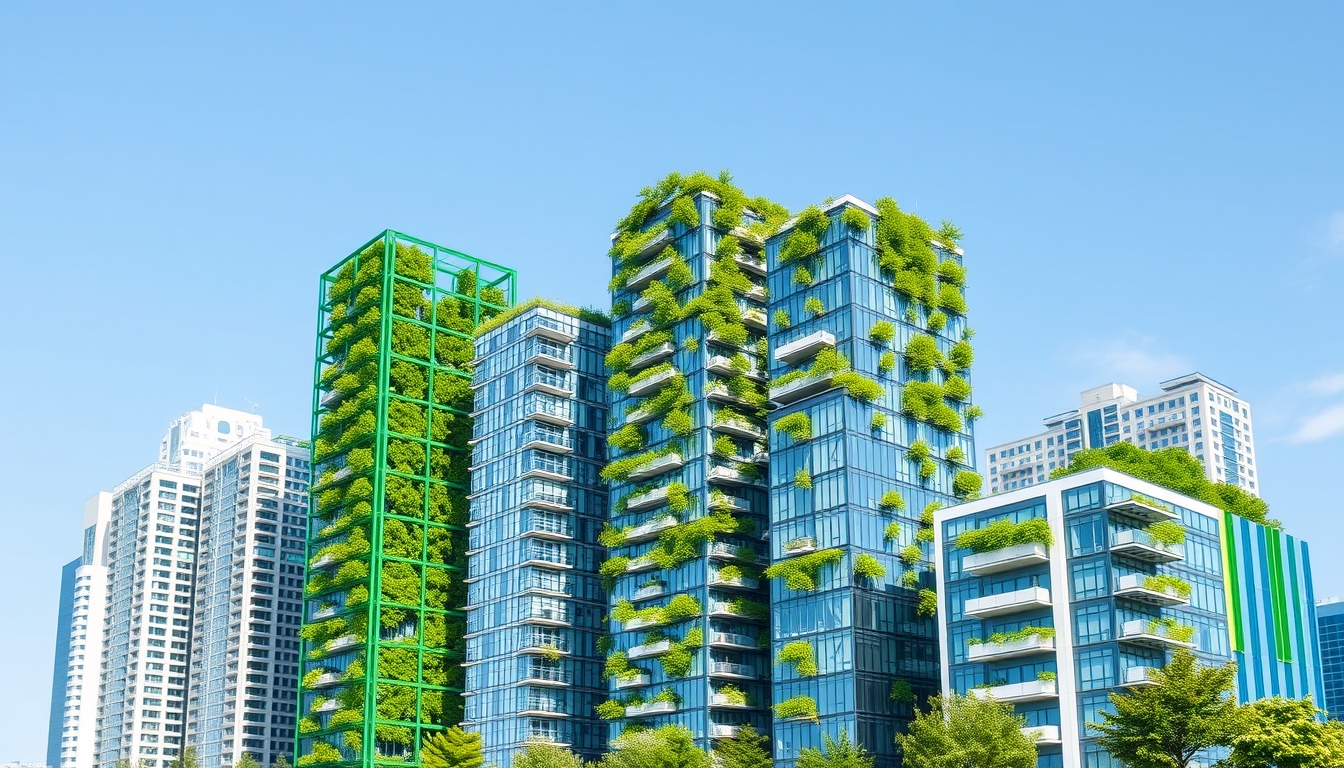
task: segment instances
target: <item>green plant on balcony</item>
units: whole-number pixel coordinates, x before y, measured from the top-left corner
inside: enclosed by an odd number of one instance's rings
[[[916,697],[914,692],[908,681],[901,679],[897,679],[892,682],[889,696],[890,700],[902,704],[908,704],[912,705],[916,703]]]
[[[869,403],[885,395],[885,390],[876,382],[855,371],[846,371],[836,374],[833,380],[833,385],[846,390],[849,396],[862,402]]]
[[[614,720],[623,718],[625,715],[625,703],[614,699],[608,699],[593,707],[600,719],[607,720]]]
[[[895,353],[889,350],[884,352],[879,356],[878,365],[878,370],[883,373],[888,373],[894,370],[896,361]]]
[[[713,440],[711,448],[711,452],[716,458],[725,459],[737,455],[737,445],[733,439],[725,435],[720,435]]]
[[[943,357],[934,338],[920,333],[910,339],[903,352],[910,370],[923,373],[933,371],[943,361]]]
[[[1054,671],[1044,670],[1037,673],[1036,679],[1041,682],[1055,682],[1057,679],[1057,675]]]
[[[881,495],[879,502],[879,508],[885,511],[899,511],[905,509],[905,502],[903,497],[899,491],[895,489],[889,489]]]
[[[874,343],[881,344],[886,344],[892,341],[895,336],[895,326],[889,321],[882,320],[874,323],[869,330],[869,337]]]
[[[628,479],[631,474],[665,456],[682,454],[682,447],[680,443],[674,442],[662,448],[650,450],[637,455],[609,463],[600,473],[601,478],[608,483],[622,482]]]
[[[867,214],[858,208],[852,207],[846,207],[841,215],[841,221],[847,228],[856,232],[862,232],[867,230],[871,224],[871,220]]]
[[[923,560],[924,553],[921,547],[916,544],[912,544],[903,548],[899,555],[900,562],[908,568],[915,566]]]
[[[874,557],[866,553],[860,553],[855,560],[854,567],[854,576],[873,579],[880,579],[885,577],[887,572],[886,568]]]
[[[948,363],[952,370],[959,371],[964,371],[969,370],[973,363],[974,359],[974,355],[972,346],[968,340],[964,339],[955,343],[949,351],[947,357]]]
[[[796,472],[794,476],[794,483],[796,487],[805,490],[809,490],[813,487],[813,483],[811,475],[805,467],[800,467]]]
[[[748,697],[746,693],[735,685],[729,683],[721,686],[714,692],[722,697],[730,704],[744,706],[748,704]]]
[[[967,421],[971,421],[972,422],[982,417],[983,417],[983,409],[977,405],[972,405],[966,409],[965,413]]]
[[[933,311],[929,316],[926,322],[926,329],[931,333],[936,333],[942,330],[946,325],[948,320],[947,315],[940,311]]]
[[[937,593],[930,589],[921,589],[918,594],[918,599],[916,609],[916,615],[923,617],[930,617],[936,615],[937,611]]]
[[[649,703],[669,703],[675,705],[679,705],[683,699],[673,689],[665,688],[656,693],[653,697],[649,699]]]
[[[887,422],[886,414],[879,411],[874,413],[870,422],[870,427],[875,430],[879,430],[885,427]]]
[[[945,453],[946,460],[952,463],[959,464],[964,464],[966,456],[964,450],[959,446],[951,446]]]
[[[734,598],[728,602],[728,608],[730,612],[759,621],[766,621],[769,617],[769,608],[765,604],[739,596]]]
[[[804,309],[814,317],[819,316],[825,313],[826,309],[824,304],[820,298],[813,296],[806,299],[804,303]]]
[[[798,695],[774,705],[774,710],[776,717],[782,720],[801,719],[811,720],[815,723],[819,723],[819,714],[816,701],[812,697],[804,695]]]
[[[1146,626],[1147,634],[1163,635],[1178,642],[1187,643],[1192,642],[1195,632],[1195,627],[1183,624],[1172,617],[1163,617],[1150,620]]]
[[[960,376],[955,374],[947,375],[944,385],[944,396],[949,399],[960,402],[963,402],[969,398],[971,393],[971,388],[968,382]]]
[[[948,283],[944,283],[938,288],[937,303],[938,307],[948,313],[961,316],[966,314],[967,306],[964,296],[958,286]]]
[[[1183,544],[1186,540],[1186,528],[1174,522],[1164,520],[1152,524],[1144,529],[1151,537],[1159,543],[1168,546]]]
[[[979,496],[979,492],[983,484],[983,479],[978,473],[967,470],[958,470],[953,478],[952,487],[954,496],[961,499],[973,499]]]
[[[831,548],[785,559],[767,568],[764,573],[767,578],[782,579],[789,589],[804,591],[811,591],[817,589],[817,582],[821,569],[826,566],[838,564],[843,558],[843,551],[837,548]]]
[[[682,641],[672,641],[668,651],[659,657],[659,661],[666,676],[673,678],[683,677],[689,673],[694,657],[693,651],[703,646],[703,630],[699,627],[693,627],[687,631]]]
[[[967,639],[967,645],[978,645],[983,643],[998,644],[1013,643],[1028,639],[1033,636],[1039,636],[1042,640],[1056,637],[1056,630],[1052,627],[1033,626],[1029,625],[1010,632],[994,632],[985,639],[973,637]]]
[[[983,528],[965,531],[958,536],[956,543],[959,548],[968,549],[977,554],[994,551],[1016,545],[1032,543],[1039,543],[1048,548],[1055,543],[1048,522],[1043,518],[1033,518],[1017,523],[1005,518],[996,521]]]
[[[808,641],[793,641],[784,645],[776,655],[775,665],[788,664],[793,665],[796,674],[801,677],[809,677],[816,676],[819,670],[816,663],[814,649]]]
[[[628,565],[631,561],[630,558],[623,556],[614,556],[602,562],[599,568],[599,573],[602,577],[604,585],[607,589],[611,589],[615,584],[616,579],[627,572]]]
[[[814,281],[812,274],[805,265],[800,265],[795,268],[792,277],[792,282],[801,287],[806,287],[812,285]]]
[[[643,428],[638,423],[629,423],[609,435],[607,443],[626,453],[642,449],[645,444],[645,436]]]
[[[1171,574],[1147,575],[1143,581],[1144,589],[1162,593],[1173,593],[1182,598],[1189,599],[1192,590],[1191,585],[1187,582]]]
[[[775,311],[773,317],[776,328],[780,330],[786,329],[791,326],[791,318],[787,310],[781,308]]]
[[[805,441],[812,438],[812,426],[809,416],[804,412],[796,412],[780,418],[774,424],[774,430],[787,434],[795,441]]]
[[[920,582],[920,578],[918,570],[908,570],[902,573],[901,583],[904,588],[911,589],[918,589]]]
[[[901,521],[891,521],[884,527],[884,539],[898,542],[903,530]]]

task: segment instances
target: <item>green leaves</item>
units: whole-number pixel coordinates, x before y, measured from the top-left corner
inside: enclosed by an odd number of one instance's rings
[[[794,641],[786,644],[778,653],[775,661],[776,665],[783,664],[792,664],[795,668],[796,673],[801,677],[811,677],[818,674],[818,668],[816,664],[814,649],[808,641]]]
[[[989,552],[1024,543],[1040,543],[1047,547],[1052,546],[1054,541],[1048,522],[1043,518],[1033,518],[1017,523],[1005,518],[996,521],[983,528],[965,531],[958,536],[956,543],[958,547],[971,550],[976,553]]]
[[[929,699],[929,712],[917,712],[906,733],[897,735],[896,740],[902,755],[903,765],[909,768],[1033,768],[1037,763],[1037,752],[1033,739],[1022,731],[1026,726],[1025,718],[1015,715],[1013,705],[989,700],[952,695],[946,698],[935,696]]]

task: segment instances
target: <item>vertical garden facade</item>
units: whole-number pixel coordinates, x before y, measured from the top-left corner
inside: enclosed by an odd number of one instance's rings
[[[980,478],[970,469],[974,451],[971,425],[979,410],[970,404],[968,373],[972,358],[964,295],[965,274],[950,223],[939,233],[886,198],[874,206],[849,196],[806,209],[765,242],[769,267],[771,444],[769,485],[773,692],[775,765],[792,766],[804,747],[822,748],[824,734],[836,739],[842,730],[874,754],[880,766],[898,765],[893,739],[912,716],[915,703],[938,689],[934,580],[930,571],[933,509],[979,492]]]
[[[428,735],[461,721],[466,597],[467,509],[473,333],[478,324],[504,310],[515,298],[515,272],[424,241],[387,230],[321,276],[313,410],[314,485],[308,533],[297,758],[299,765],[419,763],[420,745]]]
[[[611,402],[609,461],[602,474],[611,491],[611,518],[600,537],[610,554],[600,568],[610,601],[609,635],[601,642],[610,697],[598,706],[613,739],[626,729],[674,724],[686,727],[703,748],[747,725],[768,733],[769,709],[768,607],[762,575],[768,506],[765,482],[768,451],[765,427],[765,267],[761,252],[765,232],[783,222],[783,209],[761,198],[749,199],[726,177],[672,175],[643,193],[612,239],[613,350],[607,356]]]
[[[607,394],[603,358],[610,348],[610,323],[605,316],[536,299],[499,316],[478,330],[469,549],[465,727],[481,734],[486,764],[508,768],[517,754],[536,743],[565,746],[586,759],[597,759],[606,748],[606,729],[599,726],[595,709],[606,697],[597,642],[608,607],[596,569],[605,553],[597,539],[608,512],[607,489],[598,476],[606,461]]]

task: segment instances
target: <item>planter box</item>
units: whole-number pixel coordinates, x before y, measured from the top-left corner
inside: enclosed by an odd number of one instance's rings
[[[964,614],[976,618],[985,618],[1044,608],[1051,606],[1050,590],[1040,587],[1030,587],[1022,590],[966,600]]]
[[[1055,638],[1042,638],[1038,633],[1019,640],[1002,643],[983,643],[968,646],[968,660],[973,662],[1014,658],[1049,652],[1053,652],[1055,648]]]
[[[977,575],[986,575],[1048,563],[1049,556],[1047,547],[1041,543],[1031,542],[1023,544],[1015,545],[988,552],[967,555],[963,557],[962,570]]]
[[[1011,703],[1041,701],[1058,697],[1057,681],[1053,680],[1043,681],[1039,679],[1027,682],[1003,685],[987,688],[972,689],[971,694],[982,699],[991,697],[998,701]]]

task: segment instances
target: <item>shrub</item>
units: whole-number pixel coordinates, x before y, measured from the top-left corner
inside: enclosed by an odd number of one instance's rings
[[[934,311],[928,317],[926,325],[927,330],[933,333],[941,331],[946,325],[948,317],[940,311]]]
[[[625,425],[620,429],[610,434],[607,442],[624,452],[636,451],[644,447],[645,440],[643,428],[638,424],[630,423]]]
[[[767,578],[784,580],[786,586],[790,589],[802,591],[811,591],[817,589],[817,579],[822,568],[829,565],[838,564],[843,558],[843,552],[839,549],[832,548],[782,560],[766,569],[764,574]]]
[[[668,219],[671,223],[680,224],[688,228],[699,227],[700,219],[693,200],[688,196],[680,196],[673,201]]]
[[[931,457],[931,448],[927,442],[921,439],[918,439],[908,447],[906,455],[907,460],[919,463]]]
[[[1183,598],[1189,598],[1192,589],[1190,584],[1175,576],[1168,574],[1148,575],[1143,582],[1144,588],[1158,592],[1164,592],[1171,591]]]
[[[974,359],[974,355],[972,345],[964,339],[955,343],[949,351],[947,356],[948,362],[953,369],[959,371],[969,370],[973,363]]]
[[[810,696],[798,695],[774,705],[775,716],[781,720],[798,719],[806,719],[819,723],[819,714],[816,701]]]
[[[1159,634],[1164,632],[1168,637],[1179,642],[1190,642],[1193,638],[1195,631],[1195,627],[1182,624],[1172,617],[1163,617],[1148,621],[1147,630],[1149,634]]]
[[[820,298],[813,296],[806,299],[804,303],[804,309],[815,317],[824,314],[826,309]]]
[[[871,224],[871,218],[863,211],[854,207],[846,207],[841,215],[841,220],[844,225],[850,229],[859,232],[867,230]]]
[[[921,334],[913,337],[907,344],[904,351],[907,363],[911,370],[919,372],[930,372],[944,359],[934,338],[927,335]]]
[[[956,543],[958,547],[971,550],[976,553],[990,552],[1016,545],[1030,543],[1039,543],[1047,547],[1053,546],[1054,540],[1048,522],[1043,518],[1033,518],[1017,523],[1005,518],[996,521],[983,528],[965,531],[958,536]]]
[[[884,538],[888,540],[897,540],[900,538],[902,531],[902,524],[898,521],[892,521],[887,524],[884,529]]]
[[[940,228],[936,233],[938,240],[949,248],[957,245],[963,236],[962,230],[949,220],[942,220],[940,224]]]
[[[965,269],[955,261],[951,259],[947,259],[939,263],[937,272],[939,279],[951,284],[959,287],[964,286],[966,274]]]
[[[904,499],[898,490],[894,489],[889,489],[882,494],[879,504],[880,508],[886,511],[897,511],[905,509]]]
[[[729,683],[721,686],[714,692],[723,696],[730,704],[744,705],[748,704],[748,698],[745,692],[733,684]]]
[[[606,720],[613,720],[623,718],[625,714],[625,705],[618,700],[609,699],[595,706],[596,712],[601,719]]]
[[[879,356],[878,366],[878,370],[883,373],[887,373],[893,370],[895,366],[895,353],[889,350],[884,352]]]
[[[893,680],[889,698],[897,703],[912,704],[916,703],[916,698],[912,688],[908,682],[901,679]]]
[[[908,567],[912,567],[923,560],[923,552],[922,548],[915,544],[911,544],[902,549],[899,555],[902,564]]]
[[[968,382],[962,377],[955,374],[947,376],[944,386],[944,393],[947,398],[957,401],[964,401],[971,395],[971,388]]]
[[[812,435],[812,430],[810,418],[805,412],[796,412],[780,418],[774,423],[774,430],[788,434],[794,440],[799,442],[811,439]]]
[[[791,325],[791,318],[788,312],[782,308],[775,311],[773,317],[777,329],[788,329]]]
[[[966,410],[966,419],[969,421],[975,421],[983,416],[983,409],[977,405],[971,405]]]
[[[1037,673],[1036,677],[1038,681],[1045,682],[1049,682],[1058,680],[1055,672],[1046,670],[1044,670]]]
[[[1175,522],[1163,520],[1152,524],[1145,529],[1147,533],[1160,543],[1167,545],[1172,545],[1184,543],[1186,539],[1186,529]]]
[[[937,595],[933,590],[927,589],[921,589],[918,594],[918,601],[916,610],[917,616],[928,617],[936,615],[937,611]]]
[[[800,229],[796,228],[780,248],[778,254],[779,263],[784,264],[806,258],[821,247],[817,238]]]
[[[806,467],[802,467],[797,470],[794,477],[794,482],[797,487],[805,490],[809,490],[813,487],[812,478]]]
[[[887,344],[895,337],[895,328],[893,324],[887,321],[878,321],[869,329],[869,337],[873,342],[881,344]]]
[[[834,375],[833,386],[844,388],[849,396],[861,402],[870,403],[882,397],[886,392],[880,384],[854,371],[847,371]]]
[[[961,291],[956,285],[945,283],[940,286],[938,291],[937,302],[939,308],[953,314],[960,315],[965,315],[967,308],[965,299]]]
[[[792,277],[793,283],[802,287],[806,287],[813,284],[813,277],[806,266],[800,265],[795,270]]]
[[[887,572],[886,569],[877,559],[866,553],[862,553],[857,556],[854,565],[854,572],[856,576],[867,578],[877,579],[884,578]]]
[[[945,458],[950,462],[961,464],[964,464],[965,456],[964,450],[959,446],[951,446],[945,453]]]
[[[876,430],[884,428],[887,422],[887,418],[885,413],[879,411],[874,413],[871,420],[870,425],[871,428]]]
[[[953,478],[952,490],[955,497],[963,499],[977,498],[984,481],[978,473],[967,470],[958,470]]]
[[[1054,627],[1026,626],[1014,631],[1005,633],[997,632],[984,639],[973,637],[967,639],[968,645],[976,645],[984,643],[1003,644],[1021,641],[1033,636],[1039,636],[1043,639],[1049,639],[1057,636]]]
[[[802,677],[810,677],[818,675],[818,668],[816,664],[814,651],[812,645],[806,641],[792,641],[783,646],[776,657],[776,665],[783,664],[793,664],[797,674]]]
[[[911,589],[918,589],[920,580],[919,574],[917,570],[908,570],[902,574],[901,583],[904,588]]]

